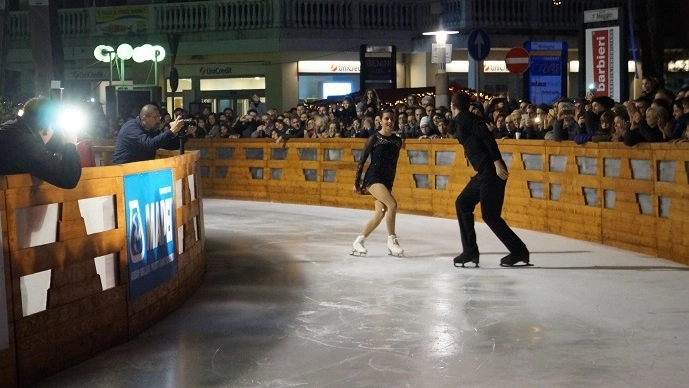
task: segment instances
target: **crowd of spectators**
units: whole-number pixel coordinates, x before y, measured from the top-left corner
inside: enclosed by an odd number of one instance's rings
[[[583,98],[561,98],[553,104],[533,104],[526,100],[515,100],[504,94],[481,102],[477,101],[472,104],[471,111],[485,118],[488,129],[498,139],[540,139],[560,141],[573,141],[579,144],[604,141],[623,142],[631,147],[639,142],[688,141],[688,135],[686,131],[689,111],[689,87],[674,92],[659,87],[656,79],[646,76],[642,81],[643,90],[639,97],[629,101],[617,102],[607,96],[596,96],[590,92]],[[396,133],[405,139],[441,139],[453,137],[451,110],[444,106],[436,106],[432,96],[409,95],[402,101],[392,104],[380,101],[375,90],[368,88],[357,102],[350,96],[340,101],[315,105],[302,102],[283,112],[267,107],[256,94],[251,96],[248,111],[237,114],[229,107],[220,112],[212,112],[207,109],[192,115],[179,108],[172,112],[162,111],[164,125],[168,125],[177,116],[189,117],[193,128],[191,138],[271,138],[278,143],[293,138],[367,138],[380,128],[379,112],[387,105],[397,111]],[[110,123],[102,138],[114,138],[126,117]]]
[[[248,111],[238,114],[229,106],[221,112],[213,112],[208,109],[192,114],[180,108],[169,113],[163,106],[161,110],[162,124],[164,128],[178,116],[184,117],[192,130],[187,132],[189,138],[271,138],[278,142],[283,142],[292,138],[368,138],[380,128],[379,112],[389,104],[382,103],[374,89],[368,89],[359,101],[347,96],[341,101],[314,105],[302,102],[288,110],[281,112],[273,108],[268,108],[255,93],[251,97]],[[407,97],[405,101],[394,106],[398,115],[397,132],[402,138],[449,138],[450,112],[446,107],[435,107],[432,96],[419,97],[413,94]],[[93,138],[116,138],[120,127],[129,119],[137,116],[138,112],[133,111],[129,117],[122,117],[109,122],[105,119],[95,121],[109,124],[107,128],[94,128]]]
[[[618,102],[607,96],[598,96],[589,92],[585,98],[561,98],[552,105],[544,104],[535,105],[525,100],[519,102],[499,97],[485,104],[475,103],[472,108],[475,113],[485,118],[489,129],[497,139],[540,139],[560,141],[573,141],[578,144],[583,144],[589,141],[599,142],[603,141],[622,142],[628,146],[632,146],[642,142],[684,142],[688,140],[687,123],[689,116],[689,87],[683,87],[675,93],[667,89],[659,88],[657,79],[645,76],[642,80],[642,91],[638,97],[630,101]]]

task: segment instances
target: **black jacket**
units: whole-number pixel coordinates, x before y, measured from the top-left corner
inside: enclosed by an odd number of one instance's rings
[[[487,165],[492,164],[498,160],[504,163],[495,139],[493,135],[488,129],[485,122],[481,117],[470,112],[463,112],[453,117],[455,133],[455,137],[464,149],[465,156],[476,171],[481,172]]]
[[[663,132],[657,127],[651,127],[647,124],[645,120],[641,120],[638,125],[638,128],[635,130],[627,130],[623,135],[623,141],[625,145],[629,146],[633,146],[639,143],[644,142],[660,142],[664,141],[663,136]]]
[[[169,130],[157,131],[150,131],[145,128],[139,116],[126,122],[121,128],[117,137],[115,147],[111,161],[112,165],[156,159],[156,151],[160,148],[172,150],[180,149],[180,138]]]
[[[0,175],[22,174],[28,173],[33,176],[60,188],[70,189],[76,187],[81,175],[81,160],[74,144],[62,144],[61,136],[56,132],[49,142],[45,144],[39,135],[31,131],[21,118],[16,120],[10,120],[0,125]]]

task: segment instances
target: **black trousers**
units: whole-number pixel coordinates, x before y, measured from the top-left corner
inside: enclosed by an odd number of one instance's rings
[[[497,176],[492,164],[485,168],[478,174],[470,179],[469,183],[458,196],[455,203],[463,248],[463,252],[479,254],[479,250],[476,240],[476,234],[474,224],[474,211],[476,206],[480,201],[482,218],[492,231],[507,248],[509,252],[519,254],[528,252],[526,245],[510,228],[501,216],[504,199],[506,181]]]

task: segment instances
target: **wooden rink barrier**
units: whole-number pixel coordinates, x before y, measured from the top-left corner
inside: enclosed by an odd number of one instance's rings
[[[184,154],[161,152],[156,160],[116,166],[84,168],[78,186],[71,190],[61,189],[33,178],[29,174],[0,176],[0,205],[2,212],[3,272],[7,319],[8,326],[4,331],[0,321],[0,386],[6,387],[31,385],[59,371],[83,361],[108,348],[126,342],[180,306],[202,283],[205,270],[205,260],[202,197],[199,176],[199,153],[192,152]],[[133,299],[129,297],[129,274],[124,189],[124,176],[160,170],[172,172],[175,223],[172,227],[175,238],[176,272],[171,279],[140,297]]]
[[[689,265],[689,223],[689,144],[647,143],[633,147],[608,142],[577,145],[573,141],[497,140],[510,172],[502,215],[511,226],[565,236],[665,258]],[[200,150],[202,184],[205,195],[210,197],[369,209],[373,208],[370,197],[352,194],[356,165],[365,141],[361,139],[292,139],[282,145],[270,139],[203,140],[194,138],[187,143],[187,149]],[[474,172],[464,157],[462,147],[454,140],[407,140],[401,150],[393,192],[397,199],[400,212],[456,219],[454,201]]]
[[[281,145],[270,139],[193,139],[186,143],[187,153],[160,152],[160,159],[120,166],[85,168],[78,186],[72,190],[63,190],[23,175],[0,177],[0,204],[2,226],[4,278],[7,320],[5,348],[0,346],[0,386],[29,385],[135,336],[179,306],[202,283],[205,266],[202,197],[278,202],[365,209],[372,209],[371,197],[352,194],[356,165],[364,144],[364,139],[292,139]],[[689,144],[641,144],[631,148],[618,143],[576,143],[532,140],[497,140],[510,172],[502,215],[511,226],[556,234],[665,258],[689,265],[689,183]],[[175,185],[178,266],[175,278],[138,299],[129,300],[123,188],[123,177],[129,174],[172,168]],[[399,159],[394,190],[400,212],[455,219],[454,199],[474,173],[456,140],[405,140]],[[94,146],[98,166],[107,165],[114,143],[101,142]],[[49,225],[49,241],[32,242],[40,225]],[[90,224],[93,213],[107,219],[95,232]],[[32,293],[45,296],[37,302],[24,294],[43,284],[49,285]],[[83,212],[84,201],[95,201],[100,211]],[[3,332],[0,318],[0,345]]]

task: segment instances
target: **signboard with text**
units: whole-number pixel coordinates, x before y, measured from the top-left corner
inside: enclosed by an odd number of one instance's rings
[[[211,63],[203,63],[205,64],[189,65],[175,65],[179,78],[186,78],[197,77],[208,78],[225,78],[241,76],[257,76],[265,74],[265,65],[261,64]],[[168,67],[166,70],[170,70]]]
[[[360,73],[360,61],[300,61],[297,63],[298,73],[316,73],[320,74],[345,73]]]
[[[175,204],[173,194],[173,182],[172,169],[161,170],[124,176],[124,196],[126,223],[126,238],[128,258],[130,299],[135,299],[142,296],[173,278],[177,271],[175,244],[176,229],[175,224]]]
[[[563,64],[560,56],[533,56],[531,59],[531,65],[529,69],[529,84],[528,93],[529,99],[532,103],[537,104],[545,103],[551,105],[558,99],[565,95],[562,86],[562,76]]]
[[[536,104],[545,103],[550,105],[561,97],[568,96],[567,83],[568,46],[566,41],[528,41],[525,45],[531,56],[529,69],[524,78],[524,86],[525,94],[532,103]]]
[[[378,46],[360,45],[360,62],[361,66],[360,73],[360,89],[363,90],[370,88],[379,89],[392,89],[396,88],[396,46]]]
[[[95,26],[98,35],[130,35],[146,33],[148,27],[149,11],[148,6],[142,6],[103,7],[95,7],[94,11],[95,15]]]
[[[623,9],[618,7],[585,11],[582,18],[583,27],[580,34],[580,46],[585,48],[579,51],[579,61],[585,72],[580,72],[579,83],[582,94],[587,91],[592,91],[595,96],[608,96],[617,101],[623,101],[629,98],[628,72],[627,67],[628,58],[627,45],[627,36],[623,34],[627,29],[627,23]]]
[[[619,69],[620,63],[619,59],[620,32],[619,27],[605,27],[605,28],[586,29],[586,49],[587,55],[585,76],[586,84],[593,87],[593,92],[595,96],[608,96],[612,98],[616,101],[621,101],[620,84],[621,73],[626,71],[626,67]]]

